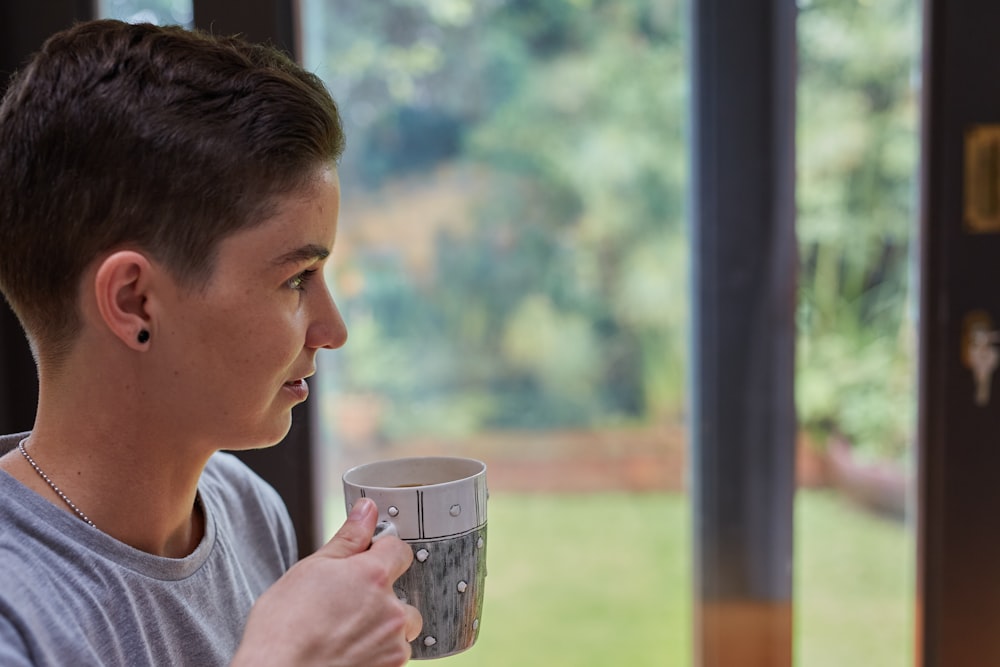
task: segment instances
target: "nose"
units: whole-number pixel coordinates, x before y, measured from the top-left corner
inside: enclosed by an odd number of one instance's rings
[[[341,347],[346,343],[348,335],[346,324],[329,290],[324,284],[321,289],[315,290],[312,295],[315,300],[311,307],[311,319],[307,333],[305,345],[309,348],[316,349],[322,348],[331,349],[336,349]]]

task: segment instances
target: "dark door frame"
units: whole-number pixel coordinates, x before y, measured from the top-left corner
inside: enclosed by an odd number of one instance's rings
[[[1000,664],[1000,569],[1000,532],[995,528],[1000,511],[1000,387],[993,372],[987,380],[988,401],[977,403],[970,356],[971,331],[980,324],[985,332],[1000,330],[1000,218],[993,209],[998,203],[998,176],[990,165],[1000,152],[1000,138],[989,136],[1000,132],[1000,51],[996,46],[995,27],[1000,21],[1000,5],[986,0],[925,0],[920,193],[921,244],[919,430],[917,647],[921,665],[929,667]],[[985,359],[996,352],[996,340],[986,340]],[[966,156],[979,156],[967,165]]]
[[[692,505],[696,664],[702,667],[792,667],[792,569],[796,423],[794,395],[797,248],[795,228],[796,6],[794,0],[697,0],[691,2],[690,197],[692,284],[691,300],[690,445],[692,456]]]

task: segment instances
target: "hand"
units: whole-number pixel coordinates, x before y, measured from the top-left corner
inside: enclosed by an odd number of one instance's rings
[[[377,519],[375,503],[363,498],[353,508],[347,520],[334,537],[314,554],[300,561],[262,595],[251,610],[241,643],[231,667],[249,667],[253,665],[323,665],[327,667],[399,667],[409,660],[411,652],[410,642],[419,634],[423,622],[417,609],[399,601],[393,591],[393,584],[409,567],[413,558],[412,550],[398,538],[388,536],[371,543]]]

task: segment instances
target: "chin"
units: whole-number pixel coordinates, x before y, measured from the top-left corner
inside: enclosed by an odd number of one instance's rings
[[[288,434],[291,428],[292,422],[292,415],[290,410],[284,417],[271,434],[260,444],[260,448],[270,447],[280,443]]]
[[[255,428],[251,428],[236,437],[231,436],[224,439],[228,444],[223,449],[234,451],[243,451],[268,448],[280,443],[287,435],[291,426],[291,415],[289,414],[283,419],[271,424],[262,424]]]

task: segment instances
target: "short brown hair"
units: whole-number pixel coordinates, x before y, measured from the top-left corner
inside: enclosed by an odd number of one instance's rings
[[[318,167],[339,160],[345,144],[338,108],[320,80],[271,47],[179,28],[101,20],[82,23],[52,36],[12,80],[0,108],[0,287],[36,347],[42,342],[56,357],[69,346],[79,326],[77,291],[83,270],[100,254],[118,247],[138,247],[165,264],[183,285],[194,287],[210,278],[216,247],[225,236],[260,223],[270,215],[276,197],[302,187]]]

